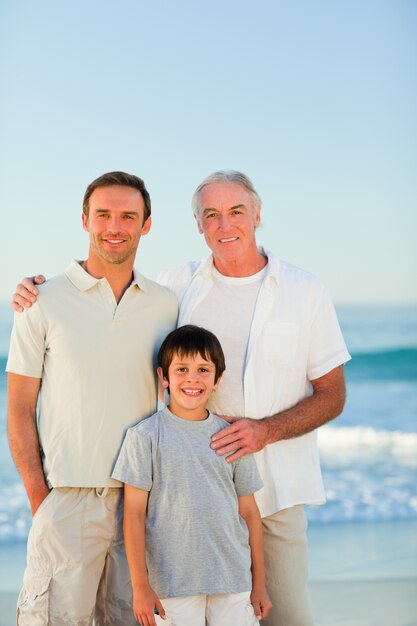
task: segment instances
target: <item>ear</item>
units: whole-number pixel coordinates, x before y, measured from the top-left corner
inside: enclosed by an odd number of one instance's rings
[[[203,230],[200,224],[199,218],[197,214],[198,213],[194,213],[194,217],[196,221],[199,234],[203,234]]]
[[[258,205],[260,206],[256,209],[254,217],[254,226],[255,228],[259,227],[261,220],[260,212],[261,210],[261,205]]]
[[[147,234],[151,228],[152,222],[151,216],[149,216],[145,221],[143,224],[141,231],[141,234],[142,236]]]
[[[88,218],[84,212],[83,211],[81,218],[82,216],[82,225],[84,230],[88,232],[89,232],[88,222]]]
[[[222,378],[223,374],[221,375],[220,375],[215,384],[213,387],[213,390],[217,390],[219,384]]]
[[[167,389],[169,386],[169,382],[165,377],[164,375],[161,367],[158,367],[157,370],[157,374],[161,384],[164,389]]]

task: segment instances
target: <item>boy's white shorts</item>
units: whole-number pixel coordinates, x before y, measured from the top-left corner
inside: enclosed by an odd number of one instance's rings
[[[167,619],[164,620],[160,617],[156,616],[156,624],[163,626],[229,626],[233,624],[241,626],[258,626],[259,624],[250,601],[250,592],[242,592],[242,593],[210,595],[187,596],[162,599],[161,602],[166,612]]]

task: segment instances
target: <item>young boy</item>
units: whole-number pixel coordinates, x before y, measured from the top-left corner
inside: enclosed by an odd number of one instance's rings
[[[178,328],[165,338],[158,355],[158,375],[163,387],[169,391],[169,406],[129,429],[112,476],[125,483],[124,528],[126,547],[133,588],[135,617],[142,626],[169,624],[177,626],[252,626],[258,624],[257,618],[266,617],[271,605],[265,586],[261,520],[253,495],[262,485],[253,457],[245,456],[231,464],[209,447],[212,434],[227,426],[227,422],[207,410],[206,405],[210,395],[217,387],[225,367],[223,351],[217,338],[207,330],[189,325]]]

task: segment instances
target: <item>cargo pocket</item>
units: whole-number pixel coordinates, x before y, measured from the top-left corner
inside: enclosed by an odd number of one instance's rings
[[[47,626],[49,622],[49,589],[51,578],[50,576],[29,576],[24,580],[24,584],[19,596],[17,606],[17,626]]]
[[[245,626],[259,626],[259,622],[255,614],[254,609],[251,603],[246,604],[246,617]]]

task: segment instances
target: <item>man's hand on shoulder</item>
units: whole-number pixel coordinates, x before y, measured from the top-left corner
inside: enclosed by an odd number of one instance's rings
[[[11,306],[14,311],[19,312],[23,312],[25,308],[29,308],[36,302],[39,292],[36,286],[44,283],[47,279],[42,275],[38,275],[36,276],[23,278],[21,283],[17,284],[16,291],[12,298]]]
[[[226,416],[220,416],[227,421],[232,422],[231,425],[225,428],[213,435],[211,446],[219,456],[227,455],[227,461],[231,462],[245,455],[260,451],[267,445],[269,433],[267,424],[265,420],[257,420],[249,418],[233,418]]]

